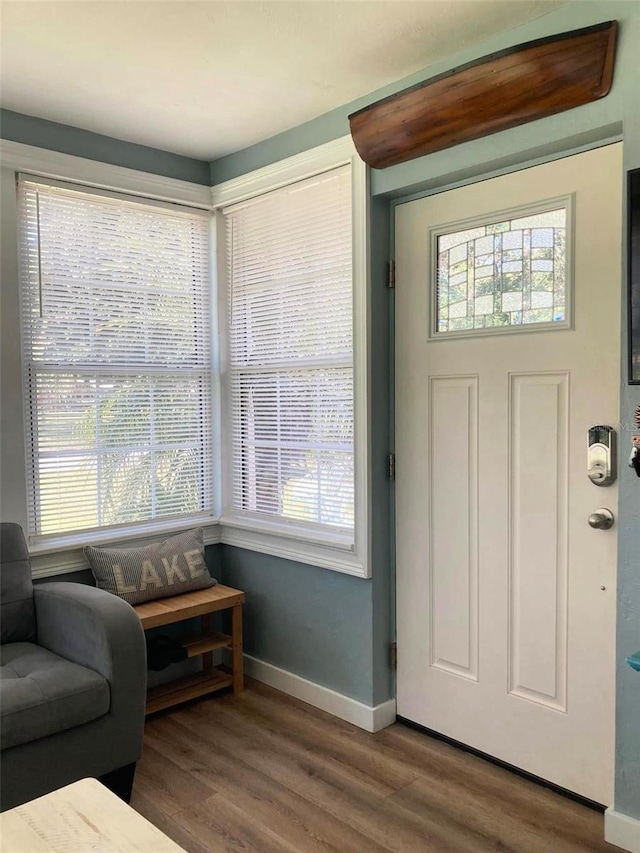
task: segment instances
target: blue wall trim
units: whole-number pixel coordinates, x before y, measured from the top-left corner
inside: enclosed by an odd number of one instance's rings
[[[157,149],[113,138],[78,128],[8,110],[3,108],[0,112],[0,136],[4,139],[115,165],[209,186],[209,165],[205,162]]]

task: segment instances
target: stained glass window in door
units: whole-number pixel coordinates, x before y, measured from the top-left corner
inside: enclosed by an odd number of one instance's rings
[[[436,235],[436,268],[435,333],[443,333],[547,323],[565,323],[567,316],[566,292],[567,288],[567,207],[556,209]]]

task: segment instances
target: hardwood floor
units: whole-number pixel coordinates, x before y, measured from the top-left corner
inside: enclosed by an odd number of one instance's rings
[[[257,682],[249,680],[246,692],[201,701],[146,720],[145,753],[138,766],[131,805],[190,853],[253,851],[260,853],[383,853],[498,853],[587,853],[591,851],[619,851],[603,841],[602,815],[444,743],[397,723],[374,736]]]

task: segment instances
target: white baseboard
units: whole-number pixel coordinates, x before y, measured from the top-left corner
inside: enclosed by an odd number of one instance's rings
[[[617,846],[632,853],[640,853],[640,820],[632,818],[609,808],[605,811],[605,840],[609,843]]]
[[[283,692],[350,723],[370,732],[377,732],[396,721],[396,700],[392,699],[372,707],[278,667],[248,655],[244,655],[244,666],[246,674]]]

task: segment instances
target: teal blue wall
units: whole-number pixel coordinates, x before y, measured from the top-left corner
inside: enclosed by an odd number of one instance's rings
[[[370,582],[361,583],[347,575],[229,546],[220,546],[222,550],[222,582],[247,591],[244,618],[244,644],[246,653],[362,701],[371,704],[373,672],[371,646],[372,603]]]
[[[348,133],[348,115],[356,109],[451,68],[512,45],[615,18],[621,25],[614,85],[607,98],[571,111],[371,174],[373,295],[374,303],[373,387],[375,400],[371,425],[379,441],[373,456],[374,472],[384,453],[382,443],[390,439],[389,424],[379,427],[384,417],[382,383],[389,381],[389,315],[379,294],[383,264],[388,254],[389,201],[505,171],[515,167],[623,137],[625,169],[640,167],[640,5],[626,2],[576,2],[414,75],[259,144],[211,163],[212,184],[221,182]],[[640,648],[640,482],[625,465],[627,431],[622,431],[620,480],[617,685],[616,810],[640,818],[640,676],[623,663],[625,655]],[[338,643],[351,649],[350,659],[355,667],[346,686],[341,672],[339,688],[335,678],[323,682],[364,700],[362,673],[371,672],[373,703],[382,702],[392,688],[386,656],[393,629],[392,606],[393,577],[391,567],[389,529],[381,514],[389,509],[389,488],[381,480],[374,491],[374,512],[381,522],[373,527],[380,538],[375,554],[373,581],[348,579],[349,600],[367,620],[366,631],[358,617],[352,629],[346,624]],[[304,653],[296,647],[295,661],[286,649],[298,641],[294,633],[282,636],[279,648],[254,645],[252,652],[312,678],[318,646],[311,642]],[[253,555],[247,572],[245,555],[238,553],[230,563],[228,582],[239,576],[248,589],[261,582],[263,568],[271,579],[279,575],[279,560]],[[304,582],[299,597],[288,596],[282,612],[306,605],[323,609],[333,593],[330,576],[314,585],[313,599],[308,599]],[[626,386],[626,356],[622,358],[621,422],[629,425],[634,406],[640,403],[640,389]],[[384,352],[385,365],[375,352],[378,344]],[[279,605],[272,599],[269,607],[278,609]]]
[[[205,185],[209,185],[209,165],[202,161],[153,148],[124,141],[77,128],[3,109],[0,112],[0,136],[5,139],[111,164]]]
[[[626,656],[640,650],[640,479],[626,466],[629,449],[630,428],[635,407],[640,405],[640,386],[627,386],[627,366],[626,355],[628,342],[627,319],[627,303],[623,308],[623,350],[621,396],[621,424],[627,429],[621,433],[621,459],[618,526],[619,538],[617,636],[616,766],[615,810],[640,819],[640,673],[633,671],[625,662]],[[640,47],[640,15],[635,19],[635,76],[630,78],[629,98],[624,102],[624,171],[640,168],[640,63],[637,58]],[[624,274],[627,279],[626,252]]]
[[[371,345],[370,364],[371,386],[370,396],[371,410],[370,434],[371,438],[372,540],[372,581],[359,581],[370,585],[372,601],[371,645],[372,649],[373,695],[371,704],[376,705],[394,695],[394,684],[389,665],[390,644],[394,637],[395,609],[392,605],[395,592],[392,528],[393,486],[387,479],[387,457],[392,445],[391,355],[393,294],[388,288],[387,264],[389,259],[390,209],[387,200],[372,198],[370,208],[370,253],[371,257],[370,294],[371,324],[370,331]]]
[[[389,666],[389,646],[392,639],[392,567],[390,537],[390,499],[392,486],[387,479],[386,459],[390,446],[390,376],[389,291],[387,287],[386,269],[389,247],[389,204],[381,200],[373,200],[371,212],[371,344],[370,367],[372,380],[370,406],[372,509],[372,581],[228,546],[223,546],[222,569],[223,582],[247,591],[245,639],[247,653],[370,705],[377,705],[393,695],[392,675]]]

